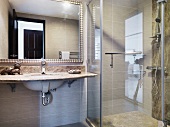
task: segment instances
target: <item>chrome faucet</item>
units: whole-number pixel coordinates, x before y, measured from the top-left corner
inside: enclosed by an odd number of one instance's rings
[[[45,69],[46,65],[46,62],[43,58],[41,61],[41,74],[45,74],[45,71],[46,67]]]

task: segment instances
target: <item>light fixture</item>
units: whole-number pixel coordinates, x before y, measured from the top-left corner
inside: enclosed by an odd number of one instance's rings
[[[65,1],[63,2],[63,6],[65,9],[69,9],[71,6],[70,2],[69,1]]]

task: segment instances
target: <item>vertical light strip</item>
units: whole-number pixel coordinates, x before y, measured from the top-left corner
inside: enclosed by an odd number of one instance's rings
[[[102,76],[103,70],[103,66],[102,68],[103,63],[102,65],[103,59],[102,55],[103,43],[102,45],[103,41],[103,0],[100,0],[100,127],[102,127],[103,123],[103,118],[102,114],[104,113],[102,113],[103,109],[102,111],[103,105],[102,107],[103,98],[101,97],[103,97],[102,93],[103,95],[103,88],[102,86],[103,82],[102,84],[103,79],[102,81],[103,76],[102,78],[103,74]]]

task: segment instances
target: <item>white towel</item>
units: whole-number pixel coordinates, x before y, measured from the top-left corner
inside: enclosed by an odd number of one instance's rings
[[[69,51],[61,51],[62,55],[62,59],[69,59],[70,53]]]

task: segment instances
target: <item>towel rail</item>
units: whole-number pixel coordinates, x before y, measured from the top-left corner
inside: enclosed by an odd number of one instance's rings
[[[79,59],[79,52],[70,52],[69,59]],[[59,51],[59,59],[62,59],[62,51]]]

